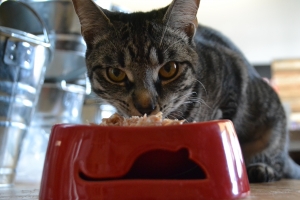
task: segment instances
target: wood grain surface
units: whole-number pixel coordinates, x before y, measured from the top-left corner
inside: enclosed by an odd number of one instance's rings
[[[249,196],[242,200],[300,200],[300,180],[282,180],[280,181],[271,183],[251,184],[251,191]],[[8,188],[0,187],[0,199],[11,200],[9,199],[16,200],[38,200],[39,189],[38,185],[32,185],[20,184],[13,187]]]
[[[250,186],[251,190],[250,191],[250,195],[247,197],[243,199],[247,200],[277,200],[300,200],[300,180],[281,180],[281,181],[269,183],[251,184]]]

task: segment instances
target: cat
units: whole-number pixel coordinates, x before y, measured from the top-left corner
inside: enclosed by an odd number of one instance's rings
[[[72,0],[81,25],[81,32],[87,46],[86,57],[87,73],[91,83],[92,89],[99,97],[115,107],[119,113],[125,116],[140,116],[145,114],[150,115],[162,112],[164,117],[172,119],[184,119],[188,122],[199,122],[211,120],[228,119],[232,121],[236,130],[245,162],[248,176],[250,182],[267,182],[276,181],[282,178],[300,179],[300,167],[288,156],[288,135],[286,117],[279,98],[272,88],[259,75],[236,46],[227,38],[219,32],[203,25],[199,25],[196,16],[201,0],[173,0],[169,6],[148,12],[123,13],[108,11],[98,6],[90,0]]]

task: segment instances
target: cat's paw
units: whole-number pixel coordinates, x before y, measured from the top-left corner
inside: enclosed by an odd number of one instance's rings
[[[267,165],[263,163],[255,163],[257,164],[252,164],[248,166],[247,167],[247,171],[250,184],[251,183],[268,182],[270,182],[278,180],[278,177],[277,177],[275,172],[274,169]]]

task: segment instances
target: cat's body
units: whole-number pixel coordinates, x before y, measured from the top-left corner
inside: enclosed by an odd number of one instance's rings
[[[113,13],[95,6],[92,2],[84,0],[73,0],[75,8],[81,23],[83,36],[87,44],[86,63],[93,90],[102,98],[117,108],[118,112],[126,116],[149,114],[154,114],[160,111],[168,118],[186,119],[188,122],[221,119],[231,119],[238,135],[247,168],[249,178],[251,182],[262,182],[278,180],[283,177],[294,178],[300,178],[300,168],[289,158],[287,148],[288,136],[286,128],[286,118],[278,96],[273,90],[257,73],[244,57],[242,53],[223,35],[209,28],[198,25],[196,18],[199,0],[176,0],[168,7],[147,13],[135,13],[129,14]]]

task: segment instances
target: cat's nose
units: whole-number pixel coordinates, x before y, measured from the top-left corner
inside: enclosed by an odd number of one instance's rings
[[[149,115],[156,109],[156,102],[155,98],[152,97],[148,92],[144,91],[142,92],[136,92],[133,96],[133,103],[135,107],[140,113],[142,115],[146,114]]]
[[[149,115],[156,109],[156,105],[150,104],[146,106],[143,106],[139,104],[135,104],[136,109],[143,115],[145,115],[143,114]]]

